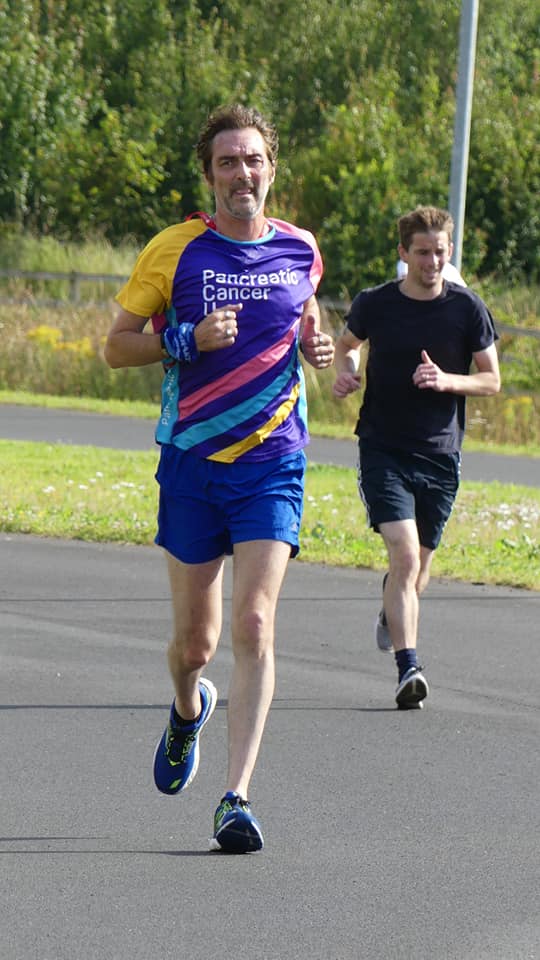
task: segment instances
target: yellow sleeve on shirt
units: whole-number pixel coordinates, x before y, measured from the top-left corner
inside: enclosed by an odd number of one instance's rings
[[[193,219],[167,228],[153,237],[139,255],[131,275],[127,282],[121,289],[115,299],[124,309],[141,317],[148,317],[161,313],[171,305],[173,281],[180,256],[187,245],[208,228],[201,219]]]

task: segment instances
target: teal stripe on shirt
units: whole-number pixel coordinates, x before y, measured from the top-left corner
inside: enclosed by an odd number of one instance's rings
[[[248,421],[253,416],[265,408],[272,399],[278,397],[281,390],[290,378],[297,363],[296,351],[293,351],[290,361],[285,369],[271,384],[258,394],[251,398],[210,419],[195,425],[188,429],[175,435],[171,440],[175,445],[185,450],[213,437],[225,434],[228,430],[237,426],[239,422]]]

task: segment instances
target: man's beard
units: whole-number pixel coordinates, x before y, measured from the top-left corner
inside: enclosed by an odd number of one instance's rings
[[[251,188],[253,191],[249,198],[243,198],[236,201],[234,194],[228,198],[226,206],[229,214],[240,220],[249,220],[254,219],[263,210],[265,199],[265,195],[259,193]]]

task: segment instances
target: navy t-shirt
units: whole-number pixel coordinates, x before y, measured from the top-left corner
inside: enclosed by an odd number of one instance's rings
[[[416,300],[401,294],[399,281],[390,281],[380,286],[362,291],[354,299],[346,319],[347,326],[356,338],[369,341],[365,391],[355,432],[360,437],[381,446],[428,454],[458,452],[461,446],[465,424],[465,396],[418,389],[412,382],[413,371],[422,362],[421,351],[426,350],[432,360],[445,372],[463,375],[469,372],[473,353],[487,349],[497,338],[492,316],[483,301],[470,289],[444,280],[441,295],[431,300]]]

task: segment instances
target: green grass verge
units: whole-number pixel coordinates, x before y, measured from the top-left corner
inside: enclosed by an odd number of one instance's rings
[[[9,405],[34,406],[52,409],[65,409],[103,414],[113,416],[122,416],[149,419],[157,421],[160,410],[159,404],[140,401],[129,402],[113,399],[104,400],[88,397],[58,396],[46,394],[35,394],[23,391],[0,390],[0,404]]]
[[[0,527],[4,532],[96,541],[149,544],[153,542],[158,493],[154,477],[158,451],[135,452],[66,445],[0,440],[0,452],[3,468],[0,477]],[[512,485],[463,483],[454,511],[434,561],[433,576],[540,590],[540,490]],[[385,569],[386,560],[381,538],[367,529],[364,512],[357,493],[354,469],[310,465],[307,472],[305,505],[300,560],[340,566]]]

